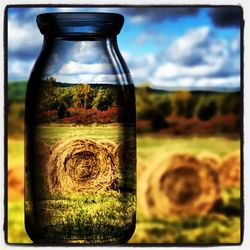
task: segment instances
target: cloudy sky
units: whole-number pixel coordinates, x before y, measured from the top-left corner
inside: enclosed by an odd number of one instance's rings
[[[170,8],[166,7],[154,8],[83,8],[8,8],[8,81],[27,80],[35,60],[41,49],[43,38],[36,25],[36,16],[41,13],[48,12],[75,11],[90,11],[113,12],[124,14],[125,23],[118,37],[119,48],[128,65],[135,84],[148,83],[153,87],[167,89],[183,89],[233,90],[240,87],[240,25],[242,17],[241,9],[237,7],[224,7],[210,8],[180,7]],[[110,71],[109,66],[103,62],[93,64],[86,62],[81,62],[76,58],[70,58],[56,70],[66,78],[78,73],[88,64],[88,71],[98,71],[101,76],[104,70]],[[59,60],[55,56],[54,60]]]

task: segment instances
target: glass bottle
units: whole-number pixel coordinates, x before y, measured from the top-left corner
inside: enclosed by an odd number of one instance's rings
[[[110,13],[50,13],[37,16],[38,27],[44,36],[43,48],[34,66],[28,83],[26,95],[25,130],[25,225],[27,233],[34,242],[41,243],[90,243],[94,244],[103,243],[118,243],[127,242],[132,235],[135,227],[136,199],[136,143],[135,120],[135,101],[134,88],[129,71],[119,51],[116,37],[122,27],[124,20],[122,15]]]

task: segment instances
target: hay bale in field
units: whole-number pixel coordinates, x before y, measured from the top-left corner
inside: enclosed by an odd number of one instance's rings
[[[114,150],[117,146],[117,144],[111,140],[107,139],[100,139],[102,140],[98,140],[97,143],[98,143],[105,147],[109,150],[111,151],[109,152],[113,152]]]
[[[113,155],[115,148],[116,150],[117,144],[111,140],[107,139],[100,139],[102,140],[98,140],[97,143],[108,150],[109,150],[112,155]],[[113,163],[111,167],[112,167],[113,174],[115,179],[117,180],[118,176],[118,171],[117,167],[115,163],[114,157],[113,156],[112,161]],[[117,189],[116,184],[115,182],[114,182],[111,188],[113,189]]]
[[[220,182],[222,187],[240,187],[241,170],[240,168],[241,162],[240,157],[240,153],[238,150],[237,152],[233,152],[229,154],[223,158],[220,166],[219,173]]]
[[[142,159],[139,157],[137,157],[137,211],[140,215],[141,214],[148,216],[150,215],[150,212],[148,210],[147,198],[147,194],[146,193],[148,188],[149,178],[153,170],[153,168],[152,170],[153,164],[146,162]]]
[[[136,165],[136,141],[133,139],[129,139],[120,143],[113,151],[113,152],[117,166],[120,168],[129,168],[135,169]]]
[[[137,157],[136,161],[137,171],[137,178],[138,182],[141,176],[142,174],[143,176],[143,172],[145,172],[147,168],[147,164],[141,157]]]
[[[52,151],[51,150],[50,146],[42,141],[39,140],[35,140],[26,145],[25,152],[26,157],[25,166],[25,172],[28,172],[30,168],[37,170],[35,171],[40,171],[40,170],[44,171],[46,167],[46,165]]]
[[[99,190],[104,190],[109,189],[115,180],[114,173],[113,174],[114,168],[113,156],[109,151],[109,150],[92,140],[88,139],[73,139],[69,140],[64,140],[59,143],[52,149],[52,153],[47,165],[47,175],[49,188],[52,193],[67,193],[87,191],[93,192]]]
[[[208,166],[212,168],[217,172],[220,167],[221,163],[221,158],[217,155],[210,152],[204,152],[198,155],[199,158],[203,163],[208,165]]]
[[[142,195],[141,195],[143,187],[144,182],[142,181],[143,179],[144,173],[146,169],[146,162],[144,160],[139,157],[137,157],[136,166],[137,164],[136,178],[137,176],[137,202],[138,208],[140,203],[140,202]]]
[[[17,167],[8,169],[8,200],[12,200],[14,201],[18,200],[22,200],[24,195],[24,171],[23,166],[21,166]]]
[[[187,215],[197,215],[206,214],[214,205],[220,196],[220,189],[217,174],[213,169],[193,155],[186,153],[178,153],[169,155],[158,161],[152,169],[152,171],[146,174],[146,184],[143,191],[145,196],[143,205],[147,207],[143,210],[145,215],[161,218],[165,218],[170,215],[186,216]]]
[[[47,162],[51,154],[51,149],[49,145],[41,141],[37,141],[35,146],[34,153],[34,161],[36,170],[40,170],[38,169],[44,170],[46,167]]]
[[[129,191],[131,190],[135,190],[136,186],[136,143],[135,139],[129,139],[120,143],[113,151],[114,160],[117,171],[118,177],[118,182],[117,184],[119,189],[125,189]]]

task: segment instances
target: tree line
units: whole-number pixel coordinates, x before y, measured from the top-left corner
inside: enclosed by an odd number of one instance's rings
[[[177,118],[182,118],[187,120],[195,118],[201,121],[208,121],[219,116],[223,119],[224,116],[231,114],[239,120],[241,113],[241,92],[217,92],[195,91],[167,91],[155,90],[146,85],[135,87],[136,97],[136,113],[138,121],[150,121],[150,126],[152,130],[157,131],[168,126],[168,120],[175,116],[175,121],[179,122]],[[112,85],[67,84],[57,83],[55,78],[48,78],[43,81],[39,92],[39,100],[37,104],[38,112],[55,111],[60,118],[69,117],[75,112],[78,113],[77,109],[88,110],[108,111],[117,106],[123,105],[124,97],[124,89],[115,87]],[[12,121],[14,129],[17,120],[23,120],[26,83],[12,83],[8,85],[8,119]],[[73,108],[69,114],[70,108]],[[75,107],[76,111],[73,110]]]
[[[136,88],[136,97],[137,119],[140,120],[151,120],[151,125],[153,130],[158,130],[167,126],[167,118],[170,116],[181,117],[186,119],[193,118],[197,118],[202,121],[207,121],[216,116],[222,116],[231,114],[240,118],[241,110],[241,96],[240,92],[218,92],[196,91],[189,91],[187,90],[171,92],[155,90],[146,85]]]
[[[51,77],[47,79],[43,80],[40,88],[37,106],[39,112],[43,112],[51,110],[59,110],[59,114],[62,119],[65,113],[68,108],[81,108],[90,109],[95,108],[101,111],[105,111],[113,106],[117,106],[121,105],[122,99],[122,92],[118,88],[114,88],[113,85],[104,85],[74,84],[67,84],[57,83],[55,78]]]

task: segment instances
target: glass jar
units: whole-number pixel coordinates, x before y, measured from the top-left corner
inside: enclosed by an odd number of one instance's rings
[[[25,132],[25,225],[27,233],[35,243],[118,243],[127,242],[132,235],[135,227],[136,201],[136,143],[135,120],[135,99],[134,88],[129,71],[119,51],[116,37],[122,27],[124,20],[122,15],[110,13],[53,13],[38,15],[37,20],[38,26],[44,37],[44,42],[42,50],[34,66],[28,83],[26,95]]]

